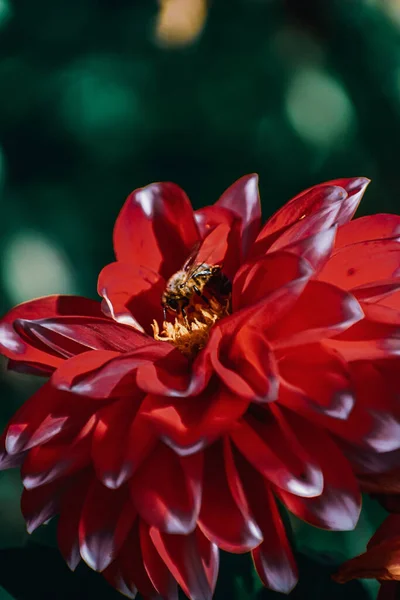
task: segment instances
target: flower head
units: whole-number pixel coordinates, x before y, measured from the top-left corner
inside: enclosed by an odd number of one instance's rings
[[[0,321],[0,348],[11,368],[48,376],[50,380],[13,416],[1,439],[3,468],[22,465],[23,492],[22,507],[30,531],[59,512],[59,545],[71,568],[82,558],[128,596],[138,590],[146,596],[176,597],[176,581],[190,598],[210,598],[218,572],[218,548],[234,553],[251,552],[261,580],[273,590],[288,592],[297,582],[297,570],[277,503],[282,502],[293,514],[317,526],[334,530],[353,529],[360,511],[359,477],[374,476],[397,465],[400,443],[397,392],[400,344],[399,216],[385,214],[351,220],[369,181],[363,178],[343,179],[312,187],[293,199],[262,226],[256,175],[237,180],[214,205],[194,212],[185,193],[173,183],[157,183],[132,192],[120,212],[114,230],[115,262],[103,268],[97,284],[102,303],[78,297],[56,296],[38,299],[15,307]]]

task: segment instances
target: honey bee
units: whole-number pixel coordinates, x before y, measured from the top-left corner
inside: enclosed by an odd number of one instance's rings
[[[173,275],[167,282],[165,290],[163,294],[161,303],[164,311],[164,320],[166,320],[167,312],[180,316],[181,315],[187,323],[187,314],[194,298],[200,299],[209,307],[211,299],[215,300],[222,306],[228,305],[232,288],[231,282],[228,278],[222,271],[222,265],[211,265],[204,262],[196,262],[199,248],[197,246],[192,252],[181,269]]]

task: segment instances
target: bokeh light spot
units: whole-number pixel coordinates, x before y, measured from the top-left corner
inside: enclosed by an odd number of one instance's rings
[[[0,29],[2,28],[8,23],[12,16],[12,8],[10,3],[9,0],[0,0]]]
[[[74,287],[73,276],[66,258],[61,251],[39,232],[27,231],[19,233],[8,242],[3,253],[2,260],[3,279],[5,287],[13,303],[19,303],[37,297],[51,294],[74,293]]]
[[[200,34],[204,26],[207,14],[207,9],[206,0],[160,0],[160,9],[157,17],[155,31],[156,42],[164,46],[182,46],[187,45],[196,40]]]
[[[59,83],[61,90],[60,117],[65,128],[94,155],[109,160],[118,159],[124,153],[126,144],[131,145],[141,127],[145,112],[137,87],[146,86],[147,71],[140,62],[131,62],[128,70],[123,63],[107,55],[97,57],[89,56],[67,68],[60,79]]]
[[[321,70],[309,68],[303,68],[296,73],[292,80],[286,96],[286,110],[287,116],[292,126],[299,136],[308,142],[320,146],[331,146],[337,144],[350,134],[353,128],[355,119],[353,106],[343,86],[336,80]]]

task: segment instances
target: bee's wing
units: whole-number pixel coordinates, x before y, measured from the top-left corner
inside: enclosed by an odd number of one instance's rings
[[[194,265],[200,249],[201,243],[200,241],[195,244],[190,253],[182,268],[183,271],[189,272]]]
[[[226,243],[226,238],[220,236],[219,226],[203,240],[195,245],[190,254],[182,269],[186,272],[185,283],[207,264],[218,265],[218,264],[222,266],[221,255],[221,248],[223,248]]]

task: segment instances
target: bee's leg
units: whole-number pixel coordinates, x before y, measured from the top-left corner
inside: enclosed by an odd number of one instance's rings
[[[185,312],[185,308],[182,308],[181,311],[182,317],[183,315],[184,322],[186,327],[189,328],[189,323],[186,311]]]
[[[165,305],[163,308],[163,320],[166,321],[167,319],[167,313]]]
[[[210,303],[208,298],[203,294],[202,293],[198,287],[194,285],[193,288],[196,294],[200,297],[201,297],[204,302],[209,306],[210,306]]]
[[[189,328],[189,323],[187,315],[185,308],[188,306],[189,302],[187,299],[185,304],[181,306],[181,313],[186,327]]]

